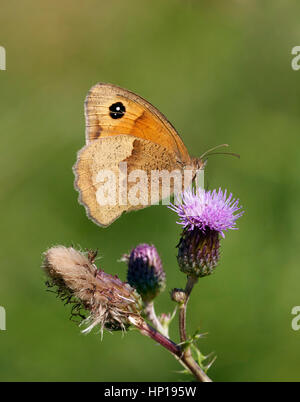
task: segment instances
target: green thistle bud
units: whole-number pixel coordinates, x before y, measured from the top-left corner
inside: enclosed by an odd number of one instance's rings
[[[211,274],[218,263],[219,259],[219,249],[220,245],[219,240],[219,233],[208,229],[204,232],[198,228],[194,228],[194,230],[184,230],[181,237],[178,247],[178,254],[177,258],[180,270],[186,274],[198,277],[202,277]]]
[[[186,301],[187,297],[185,291],[182,289],[175,288],[170,292],[171,300],[172,300],[180,304],[184,303]]]

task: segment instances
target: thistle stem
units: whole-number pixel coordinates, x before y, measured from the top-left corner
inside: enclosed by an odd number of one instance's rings
[[[190,345],[186,345],[187,338],[186,331],[186,318],[187,304],[191,293],[194,286],[197,282],[198,278],[192,276],[188,276],[187,282],[185,290],[185,301],[179,304],[179,330],[181,343],[185,344],[184,347],[183,350],[183,355],[182,360],[186,363],[188,363],[188,366],[194,375],[195,371],[197,373],[197,377],[199,381],[206,382],[211,382],[211,380],[206,374],[194,360],[192,356]]]
[[[179,308],[179,325],[180,339],[182,343],[186,342],[187,338],[186,331],[186,316],[187,304],[192,290],[194,285],[195,285],[199,278],[188,276],[187,282],[185,290],[185,294],[186,296],[184,302],[180,303]],[[191,348],[187,347],[185,353],[190,353],[190,349]]]
[[[154,328],[148,324],[144,321],[139,327],[140,331],[142,334],[151,338],[162,346],[174,355],[178,357],[181,357],[182,353],[180,346],[175,343],[171,340],[163,335]]]
[[[142,334],[152,339],[158,343],[174,355],[180,362],[183,366],[190,370],[190,371],[195,377],[198,381],[203,382],[212,382],[210,378],[206,374],[194,360],[191,355],[189,356],[184,353],[181,347],[168,338],[163,335],[144,321],[137,326]]]
[[[153,301],[147,303],[145,303],[144,310],[144,311],[147,318],[152,324],[156,330],[157,330],[167,337],[168,337],[168,328],[163,327],[156,315]]]

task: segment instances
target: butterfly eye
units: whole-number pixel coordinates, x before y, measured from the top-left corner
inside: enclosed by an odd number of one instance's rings
[[[120,102],[119,102],[112,104],[109,108],[110,113],[109,113],[111,118],[116,119],[122,118],[124,115],[126,110],[124,105]]]

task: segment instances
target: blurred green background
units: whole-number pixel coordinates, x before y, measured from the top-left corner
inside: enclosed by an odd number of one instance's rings
[[[89,88],[99,81],[113,83],[137,92],[160,109],[177,128],[192,155],[198,156],[209,148],[222,143],[230,143],[232,152],[241,153],[241,159],[219,156],[211,157],[206,172],[206,184],[211,188],[226,187],[238,197],[247,212],[239,222],[240,230],[228,234],[222,244],[222,260],[214,275],[201,280],[194,291],[188,311],[190,333],[198,327],[209,335],[199,343],[203,353],[215,352],[218,357],[209,374],[215,381],[299,381],[300,333],[291,329],[291,307],[300,305],[299,222],[300,73],[291,69],[291,48],[300,44],[299,1],[146,1],[63,1],[12,0],[1,3],[0,26],[0,43],[7,51],[7,71],[0,71],[1,183],[1,240],[0,303],[7,311],[7,331],[0,331],[0,380],[178,381],[186,378],[175,371],[182,369],[172,356],[148,339],[133,331],[125,335],[105,333],[102,343],[99,334],[82,335],[79,328],[69,320],[70,309],[45,290],[43,273],[40,268],[42,252],[53,244],[78,245],[84,248],[100,248],[101,267],[125,280],[125,265],[116,261],[139,242],[154,243],[160,252],[167,275],[168,289],[185,286],[185,279],[176,266],[176,246],[180,233],[175,214],[165,207],[153,207],[123,216],[107,229],[99,228],[87,218],[74,190],[72,168],[78,151],[84,144],[83,102]],[[170,311],[174,308],[167,291],[157,299],[157,311]],[[172,337],[178,341],[176,323],[172,327]]]

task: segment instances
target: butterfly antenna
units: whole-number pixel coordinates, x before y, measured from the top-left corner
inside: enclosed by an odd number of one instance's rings
[[[215,153],[211,153],[207,156],[216,155],[230,155],[238,158],[239,159],[240,159],[240,155],[236,153],[226,152],[217,152]]]
[[[230,155],[235,157],[240,158],[240,155],[236,153],[226,152],[211,152],[222,147],[227,147],[230,145],[226,144],[222,144],[220,145],[219,145],[210,149],[203,154],[201,155],[200,159],[202,160],[204,156],[209,157],[207,156],[216,155]]]
[[[205,156],[206,156],[217,149],[221,148],[222,147],[229,147],[229,144],[222,144],[217,146],[216,146],[208,150],[201,155],[200,158],[201,159]]]

